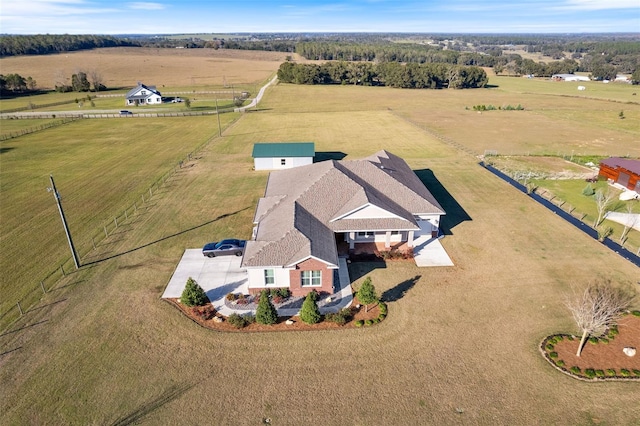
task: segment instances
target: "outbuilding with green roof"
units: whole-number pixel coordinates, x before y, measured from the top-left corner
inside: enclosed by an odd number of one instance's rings
[[[252,156],[254,159],[254,170],[273,170],[286,169],[311,164],[315,155],[315,146],[313,142],[290,142],[288,143],[258,143],[254,144]]]

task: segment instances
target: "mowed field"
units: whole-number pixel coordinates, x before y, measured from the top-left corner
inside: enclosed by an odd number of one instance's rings
[[[380,88],[276,86],[269,89],[259,111],[245,114],[172,178],[142,213],[88,256],[91,265],[63,279],[40,303],[0,337],[1,421],[5,424],[259,424],[268,417],[272,424],[636,424],[640,416],[638,383],[584,383],[555,372],[536,350],[541,338],[556,332],[577,332],[563,303],[573,286],[581,287],[594,278],[607,278],[636,290],[639,270],[477,165],[477,158],[433,136],[439,134],[474,151],[483,151],[482,138],[513,150],[530,149],[519,144],[536,140],[535,129],[549,135],[575,121],[561,111],[580,111],[596,101],[541,93],[509,93],[507,81],[497,88],[473,91],[405,91]],[[456,266],[447,268],[416,268],[412,263],[354,264],[350,271],[357,287],[367,275],[389,303],[389,317],[376,327],[338,331],[249,334],[216,333],[197,326],[159,298],[183,252],[224,236],[250,237],[255,202],[263,193],[268,174],[251,171],[251,146],[258,141],[315,141],[317,152],[341,152],[356,159],[384,148],[405,158],[420,176],[427,176],[447,215],[442,223],[447,235],[442,242]],[[509,104],[542,102],[558,111],[549,122],[546,114],[530,114],[531,125],[520,135],[517,127],[504,134],[485,136],[490,127],[474,121],[479,114],[463,109],[479,103],[496,103],[501,100]],[[589,123],[592,136],[613,134],[605,149],[637,150],[637,140],[605,119]],[[64,207],[84,215],[77,225],[92,228],[90,208],[72,192]],[[47,178],[27,156],[10,169],[25,170],[21,179],[37,182]],[[119,166],[117,161],[95,167],[115,169],[105,180],[115,186],[119,177],[135,174],[133,165]],[[51,164],[67,160],[66,170],[82,169],[82,162],[70,162],[63,148],[49,151]],[[74,171],[71,180],[57,179],[61,193],[82,183],[86,172]],[[102,139],[97,129],[67,127],[67,137],[80,133],[89,141]],[[174,140],[173,148],[189,151],[199,136],[188,134]],[[215,136],[218,128],[199,122],[187,127]],[[51,195],[42,190],[50,205],[51,224],[59,227]],[[139,157],[154,159],[152,146],[140,145]],[[2,177],[3,236],[5,195],[13,192]],[[37,263],[31,256],[16,256],[12,263]],[[117,153],[104,151],[84,162],[103,157],[118,158]],[[45,151],[45,141],[32,141],[34,152]],[[480,115],[499,114],[520,114],[528,111],[492,111]],[[584,145],[595,152],[600,149],[591,138]],[[115,205],[102,206],[94,205],[108,215]],[[449,127],[441,124],[444,118],[459,120]],[[614,108],[619,103],[599,100],[601,104]],[[65,243],[61,234],[56,244],[64,251]],[[546,140],[551,146],[561,139]]]
[[[262,83],[269,75],[276,71],[287,55],[296,55],[280,52],[270,52],[200,49],[166,49],[117,47],[39,56],[19,56],[0,59],[0,66],[3,74],[18,73],[24,77],[31,76],[41,89],[53,89],[62,75],[70,85],[71,75],[79,71],[90,72],[94,70],[99,72],[103,78],[103,83],[108,89],[121,88],[134,88],[138,81],[148,85],[156,85],[159,90],[179,90],[196,86],[201,90],[212,88],[219,88],[225,85]]]

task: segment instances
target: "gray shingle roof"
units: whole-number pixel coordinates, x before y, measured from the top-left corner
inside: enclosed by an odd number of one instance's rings
[[[248,267],[271,266],[288,266],[311,256],[324,261],[331,265],[337,265],[338,259],[334,233],[349,231],[399,230],[419,230],[414,214],[446,214],[435,199],[403,159],[385,151],[381,151],[372,156],[361,160],[338,161],[332,160],[294,168],[271,172],[264,197],[259,201],[254,220],[258,225],[255,240],[247,243],[242,265]],[[368,206],[373,206],[388,212],[387,217],[348,217],[351,212]]]
[[[147,86],[139,82],[136,87],[130,90],[125,96],[126,99],[133,99],[131,100],[140,99],[145,99],[154,94],[161,96],[160,92],[156,91],[156,86]],[[136,95],[139,91],[144,89],[149,91],[149,93],[145,95]]]

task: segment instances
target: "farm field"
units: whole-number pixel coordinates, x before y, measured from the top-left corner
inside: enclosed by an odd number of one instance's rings
[[[65,277],[41,301],[0,337],[0,383],[5,391],[0,404],[0,420],[6,424],[121,424],[145,422],[152,424],[258,424],[268,417],[273,424],[633,424],[640,416],[636,383],[584,383],[558,373],[539,355],[537,346],[544,337],[555,332],[577,332],[563,301],[573,286],[582,286],[594,278],[607,278],[637,290],[638,269],[477,165],[477,158],[436,137],[442,136],[481,154],[488,139],[508,150],[555,150],[560,137],[543,137],[572,125],[562,114],[610,102],[511,92],[492,89],[473,91],[407,91],[382,88],[294,86],[280,84],[268,90],[259,111],[247,113],[231,125],[229,115],[222,138],[214,138],[155,194],[147,208],[86,256],[89,266]],[[383,323],[371,328],[306,333],[224,334],[202,329],[159,298],[184,250],[224,236],[250,237],[255,203],[263,193],[268,173],[251,171],[252,143],[265,141],[314,141],[318,152],[341,152],[357,159],[384,148],[406,159],[418,175],[430,181],[445,210],[443,244],[456,266],[448,268],[416,268],[412,262],[351,264],[356,288],[367,275],[389,303],[389,315]],[[7,217],[26,233],[31,220],[20,212],[40,209],[51,227],[35,229],[40,234],[59,227],[54,204],[44,189],[49,171],[54,173],[70,219],[74,216],[79,235],[87,235],[146,189],[155,176],[218,131],[210,117],[191,121],[150,119],[116,120],[157,125],[167,135],[154,139],[131,128],[120,129],[128,138],[116,138],[104,124],[114,120],[86,120],[18,139],[13,150],[2,154],[3,254]],[[584,150],[638,150],[632,134],[608,128],[609,120],[591,122]],[[520,114],[528,111],[495,111],[479,114],[464,107],[498,102],[547,105],[559,111],[554,118],[532,113],[524,130],[512,126],[505,114]],[[23,264],[35,270],[46,262],[24,255],[30,247],[17,251],[7,265]],[[506,133],[486,134],[493,127],[476,121],[495,112]],[[62,255],[66,249],[62,230],[48,241]],[[101,171],[101,182],[82,186],[96,169]],[[5,211],[6,197],[15,197],[11,211]],[[7,286],[24,279],[16,272]],[[603,149],[593,138],[608,139]]]
[[[72,74],[79,70],[96,70],[103,76],[103,83],[108,89],[125,88],[134,88],[138,81],[151,85],[156,85],[159,91],[182,90],[192,90],[197,87],[201,90],[210,90],[229,85],[242,84],[260,84],[276,71],[288,54],[280,52],[269,52],[199,49],[161,49],[151,48],[117,47],[39,56],[29,56],[0,58],[0,66],[4,74],[17,73],[25,77],[30,76],[36,80],[39,88],[53,89],[58,80],[64,77],[69,85]]]

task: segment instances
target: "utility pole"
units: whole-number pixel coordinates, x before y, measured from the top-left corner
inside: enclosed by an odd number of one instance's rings
[[[216,97],[216,113],[218,124],[219,133],[219,137],[221,137],[221,129],[220,118],[218,108],[218,101]]]
[[[68,242],[72,255],[76,269],[80,268],[80,263],[78,258],[66,220],[61,203],[61,198],[55,186],[54,180],[52,174],[50,177],[51,187],[46,189],[50,192],[53,192],[61,218],[66,235]]]

